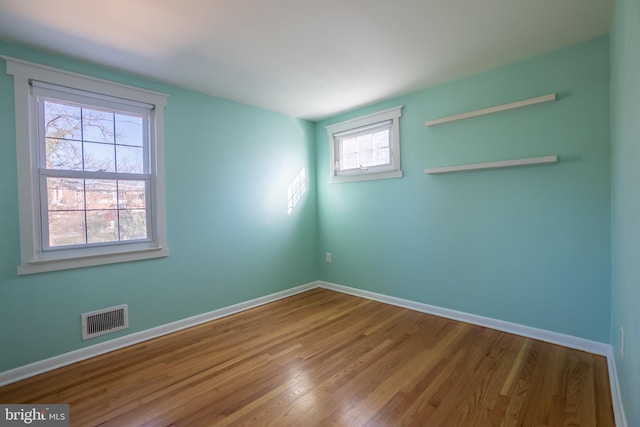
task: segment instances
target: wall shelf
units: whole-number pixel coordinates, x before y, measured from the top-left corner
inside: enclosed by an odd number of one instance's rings
[[[552,156],[547,156],[501,161],[460,165],[425,169],[424,174],[435,174],[474,170],[491,169],[542,164],[546,164],[557,163],[558,159],[558,155],[550,155]]]
[[[502,111],[515,109],[546,102],[555,101],[556,99],[556,94],[552,93],[547,95],[496,106],[473,111],[426,121],[424,126],[432,126],[479,116],[490,114]]]

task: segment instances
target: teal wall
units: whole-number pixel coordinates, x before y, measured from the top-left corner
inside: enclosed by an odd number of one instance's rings
[[[11,56],[169,94],[168,106],[165,112],[165,133],[167,228],[170,254],[167,258],[24,276],[15,275],[19,261],[18,204],[12,77],[6,74],[4,60],[0,67],[0,372],[129,333],[139,331],[313,281],[318,277],[315,259],[317,253],[314,128],[312,123],[275,113],[169,86],[0,42],[0,53]],[[130,330],[81,342],[80,313],[123,303],[129,304]],[[309,192],[291,215],[287,215],[287,187],[303,166],[310,178]]]
[[[629,426],[640,426],[640,329],[640,248],[640,49],[640,3],[636,0],[616,0],[611,36],[611,106],[612,164],[612,340],[622,397]],[[620,352],[620,326],[625,330],[625,350],[623,358]]]
[[[610,339],[610,228],[609,41],[607,36],[355,111],[316,124],[318,171],[319,260],[324,252],[332,252],[333,263],[320,263],[321,280],[603,342]],[[397,105],[404,105],[400,126],[403,178],[329,185],[329,142],[324,126]],[[560,155],[559,164],[425,176],[424,168],[551,155]],[[558,93],[559,101],[428,128],[424,126],[425,120],[552,93]]]

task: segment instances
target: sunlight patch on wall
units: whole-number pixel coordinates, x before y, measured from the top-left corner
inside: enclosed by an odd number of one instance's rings
[[[289,186],[287,191],[288,199],[288,214],[291,214],[293,210],[302,198],[306,191],[306,175],[305,168],[302,168],[296,176],[293,181]]]

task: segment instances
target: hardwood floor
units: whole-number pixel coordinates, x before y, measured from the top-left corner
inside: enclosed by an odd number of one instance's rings
[[[614,426],[606,359],[595,355],[326,290],[314,290],[53,371],[0,388],[0,403],[69,403],[71,410],[71,426],[148,426],[448,426]]]

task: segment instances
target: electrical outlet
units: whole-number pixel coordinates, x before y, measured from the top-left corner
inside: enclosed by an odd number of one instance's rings
[[[332,261],[332,254],[330,252],[326,252],[325,256],[325,260],[327,263],[331,263]]]
[[[620,350],[621,358],[624,358],[625,338],[624,337],[624,330],[623,326],[620,326]]]

